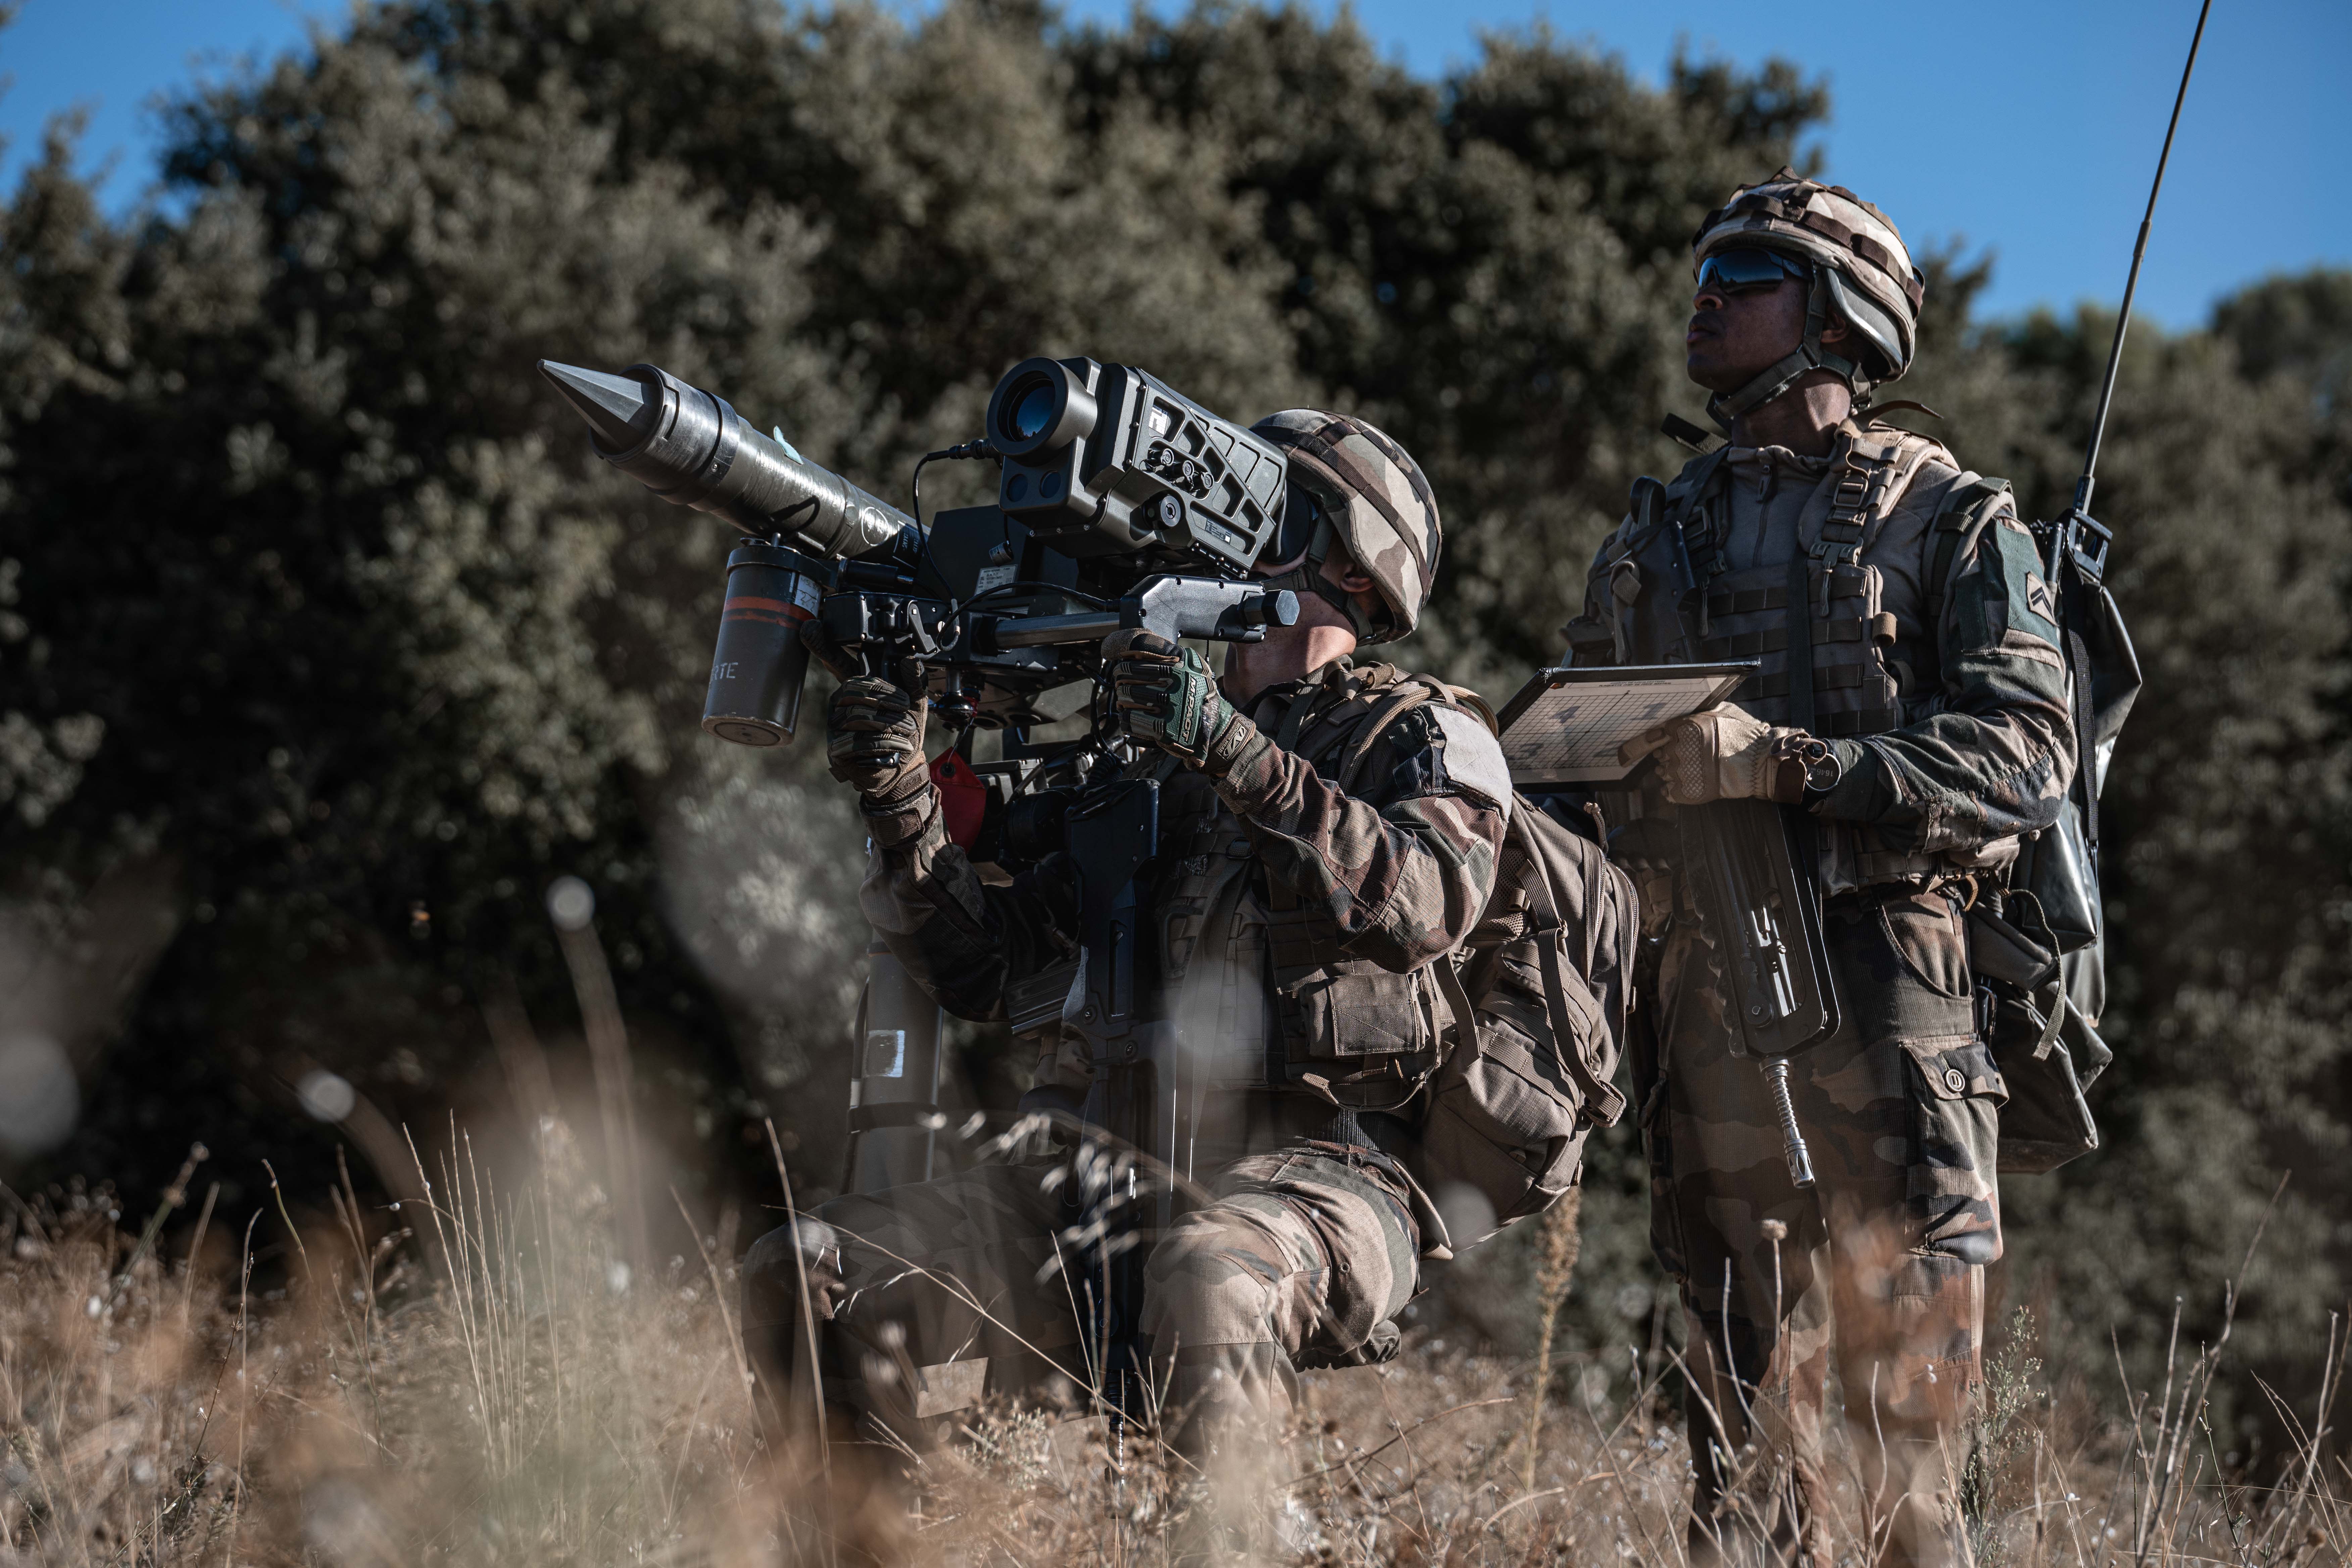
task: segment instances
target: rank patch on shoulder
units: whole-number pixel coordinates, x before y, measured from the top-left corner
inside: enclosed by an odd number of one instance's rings
[[[2024,579],[2026,605],[2032,612],[2054,625],[2057,617],[2053,596],[2047,583],[2039,574],[2029,573]]]

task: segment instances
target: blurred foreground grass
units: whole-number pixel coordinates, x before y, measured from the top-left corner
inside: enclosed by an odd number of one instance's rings
[[[205,1199],[183,1256],[165,1258],[105,1189],[8,1199],[0,1247],[0,1563],[1158,1563],[1177,1561],[1191,1510],[1213,1493],[1228,1517],[1245,1485],[1264,1560],[1374,1563],[1682,1563],[1687,1457],[1668,1364],[1635,1368],[1630,1402],[1611,1400],[1609,1380],[1561,1375],[1538,1424],[1531,1367],[1421,1335],[1391,1366],[1309,1375],[1274,1469],[1198,1486],[1131,1442],[1116,1464],[1099,1423],[1075,1410],[997,1408],[942,1418],[907,1486],[874,1485],[859,1451],[768,1440],[735,1332],[735,1215],[698,1236],[701,1256],[628,1268],[613,1207],[561,1120],[546,1119],[533,1149],[480,1157],[461,1132],[417,1161],[421,1198],[363,1211],[352,1187],[229,1216]],[[2134,1395],[2137,1421],[2108,1421],[2046,1383],[2022,1313],[1998,1349],[1968,1456],[1965,1495],[1980,1563],[2342,1564],[2352,1543],[2352,1479],[2324,1428],[2262,1482],[2222,1473],[2202,1415],[2210,1362],[2184,1347],[2165,1386]],[[1832,1536],[1841,1563],[1874,1555],[1849,1463]],[[2288,1425],[2332,1404],[2333,1386],[2281,1398]],[[1767,1461],[1752,1458],[1759,1497],[1777,1484]]]

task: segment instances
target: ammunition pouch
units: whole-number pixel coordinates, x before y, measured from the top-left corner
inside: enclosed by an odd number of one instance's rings
[[[2053,980],[2031,991],[2004,980],[1981,978],[1979,988],[1980,1028],[2009,1089],[2009,1100],[2000,1112],[1998,1170],[2002,1174],[2044,1173],[2099,1147],[2102,1140],[2084,1091],[2112,1059],[2112,1053],[2089,1020],[2074,1008],[2053,974]]]
[[[1339,1089],[1384,1076],[1391,1079],[1385,1101],[1377,1089],[1370,1098],[1352,1094],[1340,1101],[1353,1109],[1385,1109],[1402,1098],[1393,1092],[1396,1079],[1418,1083],[1436,1063],[1443,1004],[1429,968],[1400,974],[1369,960],[1348,958],[1339,952],[1332,921],[1319,910],[1300,910],[1283,887],[1268,888],[1267,931],[1276,1031],[1291,1079],[1314,1071]],[[1349,1070],[1333,1078],[1334,1066]]]
[[[2029,891],[2018,891],[2003,899],[1994,896],[1980,898],[1969,910],[1967,921],[1970,970],[1978,978],[2000,981],[2023,993],[2037,990],[2056,973],[2061,952],[2037,901]]]
[[[2061,807],[2059,821],[2023,845],[2011,880],[2012,887],[2030,896],[2043,914],[2054,956],[2087,948],[2097,939],[2101,924],[2095,868],[2084,834],[2084,816],[2072,793]]]
[[[2000,1122],[1999,1171],[2011,1173],[2041,1173],[2099,1147],[2101,1138],[2083,1092],[2112,1058],[2088,1016],[2068,994],[2062,941],[2032,890],[2020,886],[2003,893],[1989,892],[1970,908],[1966,920],[1970,969],[1977,982],[1979,1033],[1990,1049],[2011,1091]]]

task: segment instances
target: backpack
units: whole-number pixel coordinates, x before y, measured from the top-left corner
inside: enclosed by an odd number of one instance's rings
[[[1493,891],[1460,950],[1434,964],[1437,985],[1454,1016],[1454,1045],[1433,1073],[1420,1125],[1415,1175],[1431,1192],[1466,1184],[1490,1206],[1497,1227],[1541,1212],[1575,1184],[1589,1129],[1615,1124],[1625,1110],[1624,1096],[1612,1084],[1622,1046],[1639,921],[1633,884],[1594,839],[1567,825],[1530,797],[1515,791]],[[1440,700],[1494,720],[1476,694],[1417,677],[1360,733],[1360,756],[1379,731],[1423,701]],[[1456,1251],[1479,1237],[1456,1236]]]
[[[2076,773],[2056,823],[2024,844],[2002,887],[1975,899],[1969,911],[1970,964],[1984,994],[1982,1030],[2010,1091],[2000,1114],[1998,1170],[2005,1174],[2045,1173],[2100,1146],[2100,1135],[2084,1092],[2113,1058],[2095,1027],[2105,1001],[2104,914],[2099,887],[2098,805],[2105,765],[2142,683],[2140,667],[2119,610],[2103,581],[2105,556],[2077,550],[2063,524],[2035,524],[2033,530],[2054,588],[2077,753]],[[1969,476],[1937,522],[1927,578],[1930,626],[1938,627],[1954,563],[1999,511],[2009,484]]]

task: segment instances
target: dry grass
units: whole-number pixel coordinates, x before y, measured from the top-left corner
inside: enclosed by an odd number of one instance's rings
[[[950,1417],[908,1488],[853,1488],[856,1456],[835,1449],[831,1489],[821,1454],[766,1447],[732,1318],[734,1237],[713,1229],[698,1256],[624,1275],[614,1237],[626,1228],[556,1121],[498,1191],[462,1135],[420,1161],[431,1195],[366,1213],[347,1184],[299,1227],[281,1197],[253,1215],[207,1215],[219,1269],[160,1258],[102,1192],[12,1205],[0,1231],[0,1561],[64,1564],[541,1563],[1171,1562],[1204,1499],[1280,1525],[1258,1548],[1270,1560],[1372,1563],[1680,1563],[1688,1451],[1664,1395],[1673,1365],[1634,1365],[1639,1394],[1622,1405],[1587,1402],[1589,1354],[1566,1356],[1540,1426],[1530,1421],[1531,1369],[1424,1338],[1391,1367],[1310,1375],[1278,1463],[1202,1487],[1135,1444],[1115,1458],[1097,1424],[1059,1411],[1000,1409]],[[2222,1476],[2201,1415],[2213,1358],[2183,1349],[2169,1386],[2135,1396],[2136,1422],[2052,1398],[2022,1331],[1995,1360],[1968,1468],[1968,1497],[1979,1562],[2007,1565],[2218,1563],[2250,1568],[2343,1563],[2352,1535],[2346,1472],[2323,1431],[2265,1488]],[[1866,1561],[1869,1533],[1855,1506],[1833,1528],[1842,1561]],[[2282,1404],[2305,1426],[2333,1401],[2333,1384]],[[253,1294],[255,1251],[276,1251],[268,1298]]]

